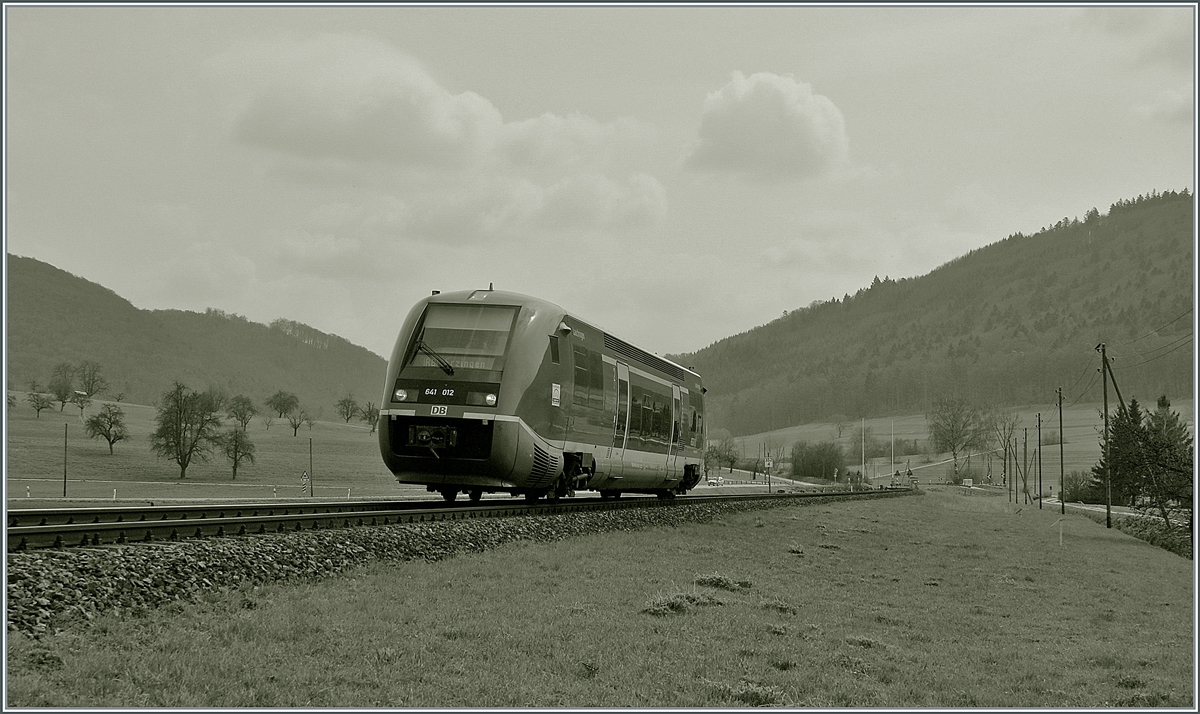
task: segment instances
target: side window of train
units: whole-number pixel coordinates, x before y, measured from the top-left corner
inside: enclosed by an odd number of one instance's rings
[[[549,336],[551,360],[553,364],[560,364],[559,339],[557,335]]]

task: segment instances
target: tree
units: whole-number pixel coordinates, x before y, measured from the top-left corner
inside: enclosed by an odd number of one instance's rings
[[[348,424],[351,419],[361,410],[358,405],[352,394],[348,394],[337,402],[336,406],[338,415]]]
[[[31,393],[27,395],[26,400],[35,411],[38,419],[40,419],[40,411],[51,408],[53,400],[47,394]]]
[[[89,438],[103,437],[108,443],[110,450],[110,455],[113,454],[113,447],[116,442],[127,438],[128,430],[124,421],[124,411],[114,404],[105,404],[96,415],[88,418],[85,423],[85,430]]]
[[[359,409],[359,419],[365,421],[370,425],[370,433],[375,433],[376,428],[380,415],[380,408],[371,402],[367,402],[366,406]]]
[[[307,419],[307,412],[297,409],[290,412],[286,415],[289,424],[293,429],[293,436],[297,436],[298,429]]]
[[[227,407],[227,416],[237,422],[244,431],[247,428],[249,423],[258,413],[251,399],[243,395],[237,395],[230,400]]]
[[[7,409],[10,413],[12,408],[16,406],[17,401],[15,396],[11,394],[7,394]]]
[[[310,431],[317,421],[319,417],[319,414],[309,414],[306,412],[302,412],[303,416],[303,421],[308,427]]]
[[[985,411],[984,417],[988,431],[988,447],[992,449],[1001,448],[1006,458],[1010,455],[1012,442],[1017,428],[1020,422],[1020,418],[1015,412],[1006,412],[992,409]],[[1011,452],[1012,464],[1016,464],[1016,453]],[[1013,473],[1006,473],[1004,478],[1009,479],[1013,478]]]
[[[828,420],[832,422],[837,434],[837,438],[842,438],[844,431],[848,425],[848,418],[843,414],[838,413],[830,416]]]
[[[1138,476],[1138,508],[1161,517],[1168,531],[1177,523],[1185,520],[1190,532],[1193,522],[1194,461],[1193,441],[1185,423],[1180,419],[1178,413],[1170,410],[1170,400],[1164,395],[1158,399],[1156,410],[1146,415],[1145,427],[1140,452],[1140,468]]]
[[[79,388],[88,395],[93,397],[108,391],[109,386],[104,377],[100,375],[101,369],[99,364],[93,361],[84,361],[80,365],[76,373],[78,378]]]
[[[274,422],[275,418],[272,413],[267,413],[262,416],[262,420],[268,432],[270,427]]]
[[[65,409],[65,404],[70,400],[74,393],[74,381],[75,369],[71,364],[63,362],[55,366],[48,387],[49,391],[60,403],[60,412]]]
[[[215,443],[220,450],[232,464],[232,479],[236,480],[238,468],[244,462],[251,464],[255,462],[256,447],[248,436],[243,425],[242,429],[235,427],[215,437]]]
[[[1111,489],[1112,504],[1117,505],[1133,505],[1137,503],[1141,484],[1140,474],[1145,456],[1142,452],[1142,446],[1148,437],[1143,423],[1144,415],[1137,400],[1133,399],[1127,404],[1119,404],[1115,415],[1110,421],[1109,434],[1101,436],[1101,458],[1092,471],[1098,482],[1099,493],[1104,493],[1106,483]]]
[[[836,473],[846,473],[846,456],[841,446],[834,442],[822,442],[811,444],[802,441],[794,444],[791,450],[792,474],[798,478],[810,480],[833,480]]]
[[[75,390],[70,398],[70,402],[79,408],[81,413],[80,415],[82,419],[84,409],[89,406],[92,400],[88,394],[79,390]]]
[[[212,392],[201,393],[193,391],[181,383],[175,382],[172,388],[162,395],[155,420],[156,428],[151,435],[151,449],[159,456],[179,464],[181,479],[186,477],[186,471],[193,459],[206,460],[221,422],[216,404],[219,400]]]
[[[962,397],[944,397],[935,400],[926,416],[931,444],[941,452],[949,452],[952,456],[955,482],[959,481],[959,459],[961,455],[969,454],[971,450],[985,447],[989,428],[983,411],[969,404]]]
[[[299,405],[299,398],[294,394],[280,390],[266,400],[266,406],[271,410],[277,414],[279,418],[283,418],[288,414],[298,409]]]

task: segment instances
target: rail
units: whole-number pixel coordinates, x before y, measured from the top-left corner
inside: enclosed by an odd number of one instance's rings
[[[136,506],[51,509],[14,509],[7,512],[7,543],[9,551],[51,547],[98,546],[192,538],[238,536],[308,530],[451,520],[638,508],[653,508],[717,502],[776,499],[804,499],[842,497],[874,497],[907,489],[866,491],[693,495],[675,499],[629,496],[618,499],[587,498],[529,503],[522,501],[488,501],[469,504],[451,505],[433,501],[379,501],[271,504],[199,504],[146,507]]]

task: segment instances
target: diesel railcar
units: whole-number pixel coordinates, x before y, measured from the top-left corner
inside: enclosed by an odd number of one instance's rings
[[[629,344],[544,300],[490,289],[431,295],[415,304],[403,323],[388,364],[378,431],[382,459],[401,484],[421,484],[452,502],[460,493],[478,501],[484,493],[506,493],[532,501],[569,496],[580,490],[598,491],[602,498],[615,498],[624,493],[651,493],[669,499],[694,487],[700,479],[702,454],[705,447],[704,388],[699,374]]]

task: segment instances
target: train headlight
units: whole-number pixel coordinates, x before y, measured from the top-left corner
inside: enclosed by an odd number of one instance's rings
[[[485,396],[485,402],[487,406],[495,406],[497,402],[497,395],[490,393]]]
[[[397,388],[393,394],[392,401],[399,402],[403,402],[408,400],[409,396],[408,391],[402,388]]]

